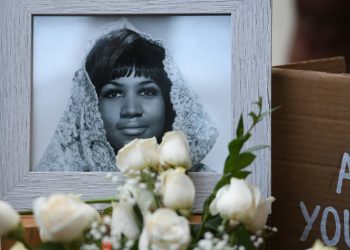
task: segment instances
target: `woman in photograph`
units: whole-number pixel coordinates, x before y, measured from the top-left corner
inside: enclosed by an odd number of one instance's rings
[[[44,155],[33,171],[118,171],[115,162],[115,154],[127,143],[136,138],[149,138],[155,136],[159,142],[166,131],[180,130],[188,137],[193,165],[191,171],[211,171],[201,161],[214,145],[218,132],[200,103],[197,97],[184,82],[179,72],[170,58],[161,41],[153,40],[148,36],[136,31],[131,27],[125,27],[110,32],[98,39],[88,54],[82,68],[77,71],[73,80],[74,84],[68,107],[60,121],[53,137]]]

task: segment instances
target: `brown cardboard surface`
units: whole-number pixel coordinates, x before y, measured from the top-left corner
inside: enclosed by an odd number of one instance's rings
[[[323,70],[327,72],[344,72],[345,68],[341,58],[320,61],[314,61],[309,64],[305,62],[301,64],[288,65],[292,68],[280,67],[272,69],[272,106],[282,106],[280,110],[273,113],[272,118],[272,193],[277,199],[272,208],[272,225],[277,227],[279,231],[273,239],[272,249],[308,249],[316,239],[322,239],[321,228],[326,228],[324,234],[332,241],[337,227],[332,213],[326,211],[331,210],[339,215],[340,234],[337,246],[339,250],[350,248],[345,241],[346,234],[350,236],[344,229],[344,210],[350,210],[350,180],[344,179],[341,194],[337,194],[336,190],[341,163],[344,152],[350,152],[350,75],[320,72],[316,70]],[[302,213],[301,202],[305,205],[307,213],[311,216],[316,206],[320,206],[319,212],[305,241],[300,240],[307,222]],[[322,220],[323,215],[326,219]],[[340,67],[339,71],[336,67]],[[300,70],[304,68],[308,70]]]
[[[291,69],[309,71],[315,71],[333,73],[346,73],[346,65],[345,58],[343,57],[335,57],[331,58],[328,58],[313,60],[291,63],[284,65],[275,66],[274,68],[278,68]]]

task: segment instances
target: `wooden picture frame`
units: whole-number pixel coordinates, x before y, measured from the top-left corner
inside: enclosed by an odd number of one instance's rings
[[[32,38],[33,16],[38,15],[167,15],[231,15],[232,43],[232,71],[231,75],[233,99],[232,101],[233,111],[229,118],[235,126],[241,113],[248,119],[247,114],[252,110],[252,104],[260,95],[264,101],[264,110],[270,109],[271,53],[271,4],[269,0],[225,0],[221,1],[207,0],[199,1],[195,0],[159,1],[126,0],[101,2],[96,0],[79,1],[19,0],[5,0],[0,3],[2,11],[0,23],[1,37],[0,82],[1,82],[0,137],[3,141],[0,150],[0,198],[10,203],[18,210],[24,210],[32,207],[32,200],[37,197],[47,195],[51,193],[74,193],[81,194],[83,199],[90,199],[99,197],[114,196],[116,192],[116,185],[105,178],[106,173],[98,172],[31,172],[30,160],[31,154],[32,72]],[[254,184],[259,186],[264,196],[270,195],[270,176],[271,156],[270,149],[257,152],[257,159],[252,166],[252,174],[249,180]],[[205,199],[212,189],[219,177],[220,173],[190,173],[196,187],[196,198],[194,212],[200,212]],[[253,138],[248,146],[259,144],[265,144],[270,145],[270,119],[265,119],[253,132]],[[232,137],[235,131],[231,131]]]

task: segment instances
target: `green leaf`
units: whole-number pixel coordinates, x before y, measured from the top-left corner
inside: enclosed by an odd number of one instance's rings
[[[246,152],[238,155],[234,158],[234,156],[230,155],[226,158],[224,169],[224,174],[226,174],[236,172],[241,169],[247,167],[255,160],[256,156],[252,153],[248,152]]]
[[[235,169],[240,169],[244,168],[248,166],[255,160],[256,156],[253,154],[249,152],[245,153],[243,153],[239,154],[235,162],[234,161],[235,166],[234,164]]]
[[[233,157],[229,155],[226,159],[224,167],[224,174],[227,174],[233,172],[233,167],[234,167],[233,163],[234,161]]]
[[[36,248],[34,249],[37,250],[65,250],[65,248],[62,244],[56,243],[44,243],[42,244]]]
[[[251,134],[249,133],[245,135],[232,140],[229,144],[228,147],[230,155],[234,155],[239,153],[243,146],[246,141],[250,138]]]
[[[241,114],[238,125],[236,131],[236,137],[238,138],[243,136],[244,134],[244,129],[243,118],[242,114]]]
[[[207,220],[206,227],[208,229],[215,232],[218,232],[218,227],[221,225],[222,221],[222,220],[219,215],[218,215],[213,218],[209,220]]]
[[[217,183],[214,188],[214,191],[213,192],[215,193],[214,198],[215,196],[217,191],[222,187],[230,183],[230,179],[233,177],[231,173],[229,173],[222,176],[222,177]]]
[[[256,156],[253,154],[249,152],[245,152],[245,153],[238,154],[234,159],[232,155],[229,155],[225,162],[224,170],[224,174],[226,174],[236,172],[239,170],[248,166],[255,160]]]
[[[136,221],[138,225],[139,229],[141,229],[142,231],[143,225],[143,217],[142,212],[140,208],[136,203],[133,207],[133,209],[135,213],[136,217]]]
[[[270,110],[264,112],[260,115],[259,120],[260,121],[264,118],[269,115],[273,112],[281,107],[282,106],[277,106],[279,107],[276,107]]]
[[[240,172],[233,173],[232,177],[234,177],[240,179],[244,179],[251,174],[251,171],[238,171]]]
[[[269,147],[268,145],[256,145],[258,146],[254,146],[243,151],[243,153],[248,153],[249,151],[249,153],[261,150],[266,148],[270,148]]]
[[[102,212],[103,215],[111,215],[113,211],[113,207],[111,206],[104,208]]]
[[[244,226],[241,225],[236,228],[236,237],[237,243],[238,245],[242,245],[244,246],[246,250],[253,250],[255,249],[253,244],[250,239],[250,233],[246,230]]]
[[[138,250],[139,248],[138,249],[139,241],[139,237],[134,243],[134,244],[131,249],[132,250]]]
[[[259,115],[255,114],[254,112],[250,112],[249,115],[249,117],[250,115],[252,119],[254,124],[258,122],[259,120]]]
[[[259,110],[263,109],[262,108],[262,98],[263,97],[259,96],[258,101],[252,103],[255,104],[258,106]]]

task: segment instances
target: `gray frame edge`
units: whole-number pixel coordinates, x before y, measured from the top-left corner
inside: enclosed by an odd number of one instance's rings
[[[148,1],[146,6],[142,0],[105,1],[103,7],[98,0],[55,1],[51,0],[1,0],[2,13],[0,26],[1,38],[0,78],[2,89],[0,93],[0,137],[3,141],[0,151],[0,198],[9,202],[18,210],[31,208],[33,199],[39,196],[60,192],[68,193],[73,192],[80,194],[87,199],[114,195],[117,187],[105,178],[105,173],[47,173],[29,172],[30,166],[31,92],[31,43],[32,15],[39,14],[97,14],[227,14],[231,14],[232,22],[232,94],[241,93],[232,101],[233,108],[232,121],[235,126],[241,113],[246,114],[252,109],[251,103],[257,100],[258,96],[263,96],[265,110],[270,108],[271,86],[271,0],[223,0],[219,1],[207,0],[198,1],[194,0],[182,0],[174,2],[170,0]],[[252,166],[253,173],[250,181],[255,185],[259,186],[264,196],[270,195],[271,171],[271,151],[269,149],[257,153],[257,159]],[[221,174],[213,173],[190,173],[196,185],[197,194],[194,211],[200,211],[204,200],[211,191]],[[253,132],[253,138],[249,145],[264,144],[271,145],[271,131],[270,118],[263,121]],[[245,116],[246,126],[249,119]]]

